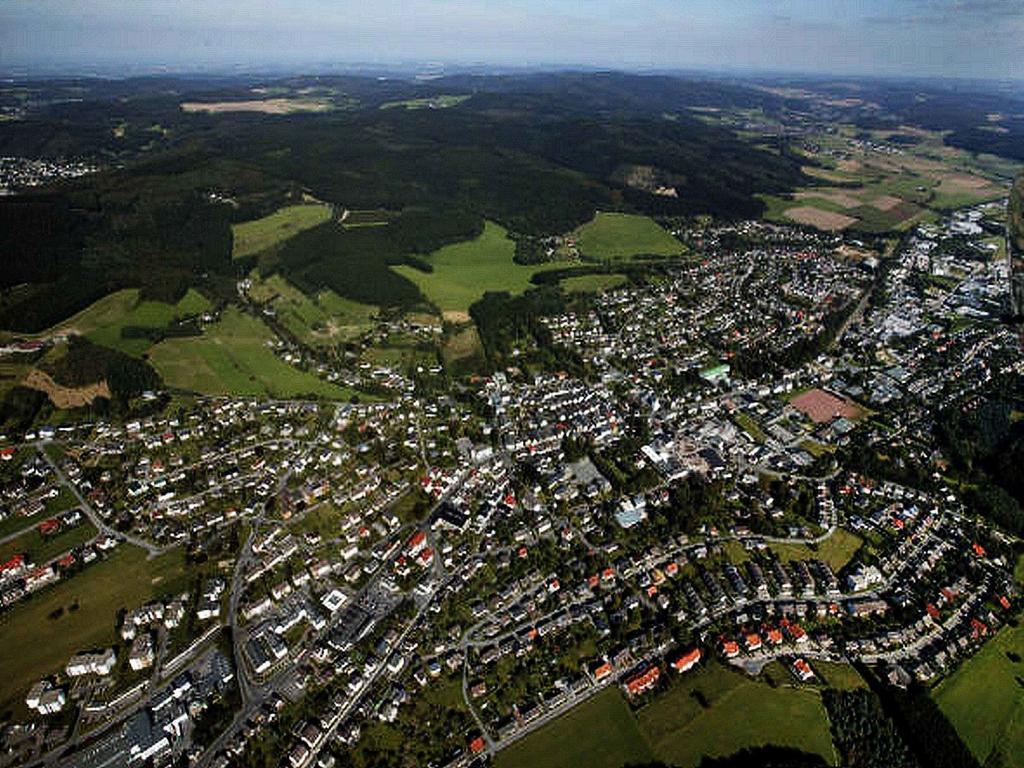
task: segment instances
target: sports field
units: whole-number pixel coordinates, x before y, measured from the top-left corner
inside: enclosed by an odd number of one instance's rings
[[[487,292],[507,291],[511,294],[519,294],[531,287],[530,277],[537,272],[548,269],[564,268],[564,264],[552,263],[528,266],[516,264],[513,260],[515,246],[503,227],[488,221],[481,235],[474,239],[443,247],[423,259],[432,265],[433,271],[428,273],[407,265],[391,267],[399,274],[415,283],[425,296],[442,312],[446,319],[456,322],[467,321],[469,308]]]
[[[617,688],[608,688],[564,716],[499,752],[494,762],[496,768],[618,768],[626,764],[651,762],[653,756],[642,735],[632,714]]]
[[[23,696],[35,681],[62,670],[69,657],[78,651],[112,644],[116,638],[116,618],[119,609],[136,607],[158,596],[177,593],[187,587],[183,552],[179,549],[149,561],[143,550],[123,543],[104,561],[92,564],[71,578],[46,589],[0,615],[0,646],[5,650],[0,656],[0,714],[12,710],[24,712]]]
[[[648,217],[621,213],[598,212],[594,219],[575,230],[579,251],[584,257],[599,260],[620,260],[642,255],[673,256],[684,253],[684,247],[677,239]]]
[[[1024,687],[1021,682],[1024,677],[1024,625],[1004,628],[979,651],[933,691],[933,696],[968,747],[980,763],[1019,768],[1024,765]]]
[[[313,227],[326,221],[331,217],[332,211],[331,206],[320,203],[286,206],[263,218],[232,225],[233,240],[232,257],[236,259],[257,254],[277,244],[302,231]]]
[[[201,337],[165,339],[150,350],[150,361],[169,386],[207,394],[269,395],[277,397],[292,397],[310,395],[329,398],[346,399],[353,394],[348,390],[322,380],[311,373],[302,371],[282,361],[267,344],[274,336],[260,320],[233,307],[228,307],[218,322],[208,327]]]

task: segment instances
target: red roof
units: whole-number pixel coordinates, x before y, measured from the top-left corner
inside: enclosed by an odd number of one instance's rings
[[[469,747],[470,751],[474,754],[478,754],[482,752],[485,748],[485,744],[484,740],[482,736],[478,736],[470,742]]]
[[[648,689],[654,685],[660,676],[660,667],[654,666],[649,669],[633,677],[626,682],[626,686],[630,695],[635,695]]]
[[[938,620],[940,616],[938,609],[932,604],[928,603],[926,606],[926,610],[929,615],[934,619]]]
[[[983,546],[978,543],[974,543],[972,546],[974,553],[980,557],[986,557],[986,551]]]
[[[7,562],[0,566],[0,572],[18,569],[24,565],[24,554],[14,554]]]
[[[682,653],[673,660],[671,664],[677,671],[686,671],[700,661],[701,657],[701,652],[698,647]]]

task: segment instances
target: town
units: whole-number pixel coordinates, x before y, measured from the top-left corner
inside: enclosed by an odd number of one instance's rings
[[[153,764],[334,766],[379,763],[454,766],[482,764],[611,688],[639,708],[708,664],[725,664],[753,677],[780,667],[798,687],[851,663],[868,666],[895,687],[937,683],[980,649],[1019,612],[1015,537],[970,512],[933,437],[934,413],[967,408],[987,389],[1024,373],[1018,333],[1000,320],[1009,300],[1009,261],[990,237],[1006,201],[961,209],[935,224],[921,224],[890,244],[759,222],[682,224],[673,231],[697,256],[662,269],[656,280],[626,283],[538,320],[565,364],[540,370],[514,365],[438,394],[424,394],[404,372],[380,364],[371,374],[385,396],[341,403],[244,397],[174,398],[148,392],[152,413],[129,421],[68,422],[3,436],[0,605],[43,610],[43,626],[25,630],[60,634],[62,616],[98,601],[119,567],[132,562],[144,583],[136,603],[108,607],[117,642],[96,648],[86,636],[40,675],[20,680],[17,716],[2,727],[0,765],[92,766]],[[364,382],[367,370],[347,362],[307,360],[326,381]],[[302,355],[283,342],[275,352],[302,363]],[[515,353],[526,360],[537,341],[524,338]],[[5,354],[32,352],[16,343]]]

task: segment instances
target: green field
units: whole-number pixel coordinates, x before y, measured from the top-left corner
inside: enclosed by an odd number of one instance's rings
[[[653,757],[627,705],[616,688],[608,688],[563,716],[498,753],[494,762],[496,768],[621,768],[624,764],[650,762]]]
[[[282,361],[266,344],[274,335],[260,320],[233,307],[228,307],[218,322],[208,327],[201,337],[165,339],[151,349],[149,359],[169,386],[207,394],[269,395],[276,397],[291,397],[309,395],[341,399],[351,397],[351,391],[322,380],[311,373],[304,372]]]
[[[838,571],[850,561],[862,543],[862,539],[856,535],[842,528],[837,528],[831,536],[815,548],[802,544],[774,543],[769,544],[770,549],[783,561],[808,559],[820,559],[827,563],[834,571]]]
[[[486,222],[484,230],[476,239],[443,247],[423,259],[433,267],[433,271],[428,273],[407,265],[392,267],[395,272],[415,283],[427,298],[451,320],[467,321],[469,307],[489,291],[506,291],[512,294],[519,294],[531,287],[530,277],[538,271],[549,269],[564,268],[563,264],[551,263],[527,266],[516,264],[513,260],[515,245],[502,227],[492,222]]]
[[[175,304],[149,300],[139,301],[138,290],[128,289],[101,300],[85,311],[85,315],[79,315],[74,327],[81,331],[84,325],[90,329],[84,333],[93,342],[134,355],[140,355],[152,345],[148,338],[125,338],[121,331],[126,327],[135,327],[151,329],[164,329],[176,320],[201,314],[211,308],[209,300],[195,289],[191,289]]]
[[[641,255],[674,256],[684,253],[684,247],[678,240],[648,217],[618,213],[599,212],[594,219],[575,230],[579,249],[583,257],[600,260],[621,260]]]
[[[342,298],[330,290],[323,291],[313,300],[278,274],[262,279],[255,276],[249,294],[255,301],[272,305],[278,321],[302,342],[314,346],[328,345],[348,340],[371,327],[371,317],[378,311],[375,307]]]
[[[36,680],[62,670],[69,657],[80,650],[112,645],[116,639],[116,618],[119,609],[136,607],[158,596],[178,592],[187,586],[184,559],[181,549],[149,561],[143,551],[124,543],[104,561],[88,565],[82,572],[35,595],[0,615],[0,646],[6,650],[0,657],[0,713],[13,709],[24,713],[23,695]],[[63,610],[58,618],[50,618],[57,610]]]
[[[437,96],[411,99],[399,101],[384,102],[379,109],[387,109],[402,108],[408,110],[431,109],[439,109],[448,108],[460,104],[471,97],[468,95],[459,95],[443,94]]]
[[[1024,661],[1013,661],[1011,654],[1019,659],[1024,657],[1024,625],[1004,628],[977,653],[933,691],[934,698],[978,761],[984,765],[996,753],[1003,760],[993,759],[992,764],[1015,768],[1024,767],[1024,687],[1019,681],[1024,678]]]
[[[618,768],[623,765],[658,761],[681,768],[697,766],[704,756],[726,756],[744,748],[770,744],[786,746],[821,755],[832,765],[836,762],[826,711],[816,690],[782,684],[775,688],[714,662],[684,678],[634,715],[617,690],[606,690],[564,716],[498,753],[495,768],[574,768],[578,766]],[[707,707],[697,701],[702,695]]]
[[[306,229],[311,228],[328,220],[332,214],[331,206],[318,203],[286,206],[263,218],[232,225],[233,240],[232,257],[236,259],[255,255],[273,246]]]
[[[616,274],[604,274],[582,275],[565,278],[561,282],[561,286],[566,293],[599,293],[616,288],[627,283],[626,275]]]
[[[685,768],[698,765],[704,755],[725,756],[744,748],[771,744],[790,747],[821,755],[831,764],[835,763],[828,718],[818,693],[812,690],[783,687],[774,688],[717,664],[712,664],[680,681],[673,689],[639,711],[637,717],[641,730],[658,760]],[[695,699],[694,692],[699,692],[709,705],[706,709]]]

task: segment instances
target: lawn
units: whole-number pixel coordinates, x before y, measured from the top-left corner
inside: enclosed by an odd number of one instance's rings
[[[653,756],[638,728],[635,720],[617,688],[608,688],[560,718],[499,752],[494,760],[495,768],[617,768],[629,763],[642,763],[651,761]]]
[[[530,277],[537,272],[547,269],[564,268],[564,264],[550,263],[528,266],[516,264],[513,260],[515,245],[502,227],[492,222],[486,222],[484,230],[478,238],[443,247],[424,258],[434,269],[429,273],[407,265],[392,267],[395,272],[415,283],[425,296],[442,312],[446,319],[458,322],[468,320],[468,309],[487,292],[507,291],[511,294],[519,294],[531,287]]]
[[[791,560],[814,559],[820,559],[827,563],[834,571],[838,571],[849,562],[862,544],[862,539],[856,535],[842,528],[837,528],[830,537],[820,544],[814,547],[803,544],[771,543],[768,547],[784,562]]]
[[[380,109],[389,109],[402,108],[406,110],[433,109],[441,109],[455,106],[470,98],[470,95],[462,95],[442,94],[432,97],[416,98],[398,101],[392,101],[381,104]]]
[[[302,371],[282,361],[267,344],[274,336],[260,320],[233,307],[228,307],[216,324],[209,326],[201,337],[165,339],[150,350],[150,360],[169,386],[206,394],[265,395],[277,397],[292,397],[308,395],[341,399],[349,398],[353,392],[322,380],[311,373]]]
[[[121,331],[126,327],[135,327],[151,329],[164,329],[176,320],[201,314],[211,308],[210,300],[191,287],[176,304],[149,300],[139,301],[137,290],[132,289],[117,293],[126,294],[125,298],[130,300],[109,305],[102,311],[102,316],[86,319],[94,327],[85,334],[93,342],[134,355],[140,355],[151,346],[150,340],[142,337],[125,338]],[[115,305],[123,310],[118,314],[113,311]]]
[[[561,285],[564,291],[569,294],[576,293],[599,293],[619,287],[627,282],[626,275],[614,273],[612,274],[603,274],[581,275],[566,278],[561,281]]]
[[[312,228],[330,219],[332,212],[331,206],[320,203],[286,206],[263,218],[233,225],[232,230],[233,238],[232,257],[238,259],[258,254],[304,230]]]
[[[978,761],[984,764],[994,752],[1000,754],[1008,768],[1024,766],[1024,688],[1019,681],[1024,677],[1024,661],[1013,661],[1024,657],[1024,624],[1016,627],[1005,627],[978,652],[933,691],[934,698]]]
[[[657,760],[684,768],[698,765],[704,756],[726,756],[743,748],[771,744],[790,747],[821,755],[831,764],[836,763],[827,716],[817,691],[784,687],[774,688],[714,663],[697,672],[689,675],[674,688],[641,710],[636,718]]]
[[[576,230],[579,251],[586,257],[603,261],[626,259],[641,255],[674,256],[684,253],[684,247],[678,240],[648,217],[628,214],[599,212],[594,219]]]
[[[148,561],[144,551],[126,544],[116,549],[106,560],[86,566],[82,572],[35,595],[0,615],[0,646],[6,650],[0,656],[0,713],[15,707],[19,713],[25,710],[22,698],[32,684],[43,677],[61,671],[70,656],[81,650],[112,645],[116,639],[116,617],[119,609],[136,607],[155,597],[178,592],[185,587],[185,566],[180,549]],[[61,610],[59,617],[50,617]]]
[[[92,539],[98,533],[91,523],[84,522],[74,527],[65,529],[53,536],[45,537],[35,528],[24,533],[0,545],[0,562],[7,562],[14,554],[28,553],[32,562],[41,565]]]

